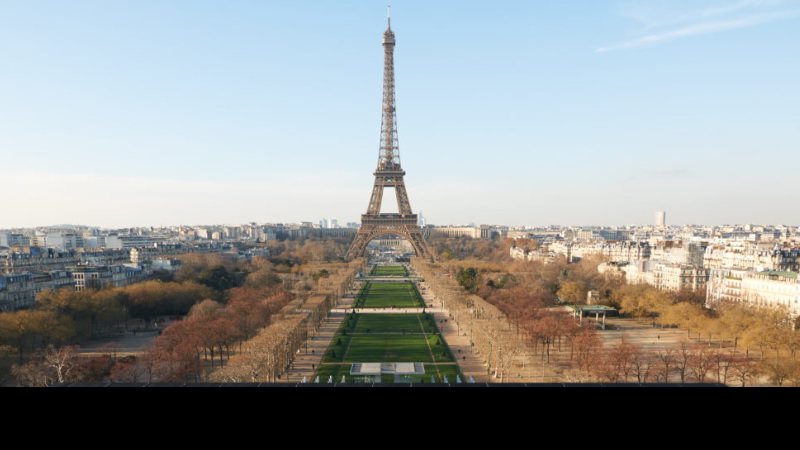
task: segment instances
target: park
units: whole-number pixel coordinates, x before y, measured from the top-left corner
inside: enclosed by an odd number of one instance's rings
[[[452,353],[440,331],[433,313],[418,313],[425,304],[415,284],[405,279],[395,282],[381,282],[367,281],[359,291],[354,306],[366,309],[388,309],[392,313],[358,313],[354,310],[346,315],[330,344],[315,375],[315,380],[351,383],[379,382],[386,383],[455,383],[461,381],[463,377]],[[408,270],[403,266],[378,266],[369,273],[373,275],[402,277],[408,275]],[[359,369],[362,365],[380,363],[385,369],[370,376],[360,375]],[[416,370],[403,373],[398,368],[416,366]]]

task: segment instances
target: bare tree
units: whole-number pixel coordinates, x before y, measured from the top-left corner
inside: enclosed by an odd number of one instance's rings
[[[732,364],[733,359],[735,359],[735,356],[726,354],[721,351],[714,351],[709,354],[710,369],[715,376],[718,383],[727,384],[728,378]]]
[[[669,383],[669,378],[671,371],[671,369],[676,360],[675,351],[672,349],[668,349],[657,352],[656,356],[660,363],[661,370],[657,372],[658,379],[665,383]]]
[[[776,360],[769,359],[762,363],[762,370],[768,377],[769,375],[770,382],[778,386],[782,386],[788,381],[795,377],[798,372],[800,372],[800,363],[792,357],[782,357]]]
[[[599,337],[594,329],[590,327],[584,327],[580,333],[575,338],[575,347],[576,365],[580,371],[588,372],[593,361],[593,356],[601,350],[601,342]]]
[[[654,375],[654,359],[652,354],[643,352],[641,350],[632,354],[631,363],[632,368],[638,382],[641,383],[647,383],[650,378]]]
[[[496,367],[499,374],[500,382],[504,383],[508,371],[512,366],[514,361],[522,352],[521,342],[514,333],[506,332],[497,339],[496,338],[497,348]]]
[[[110,375],[112,381],[126,383],[136,383],[141,382],[148,372],[147,366],[140,361],[140,358],[132,356],[127,356],[118,359],[116,363],[112,367]]]
[[[690,366],[690,362],[693,356],[692,348],[687,343],[682,343],[679,348],[675,353],[675,360],[674,365],[683,385],[686,381],[687,376]]]
[[[49,368],[44,365],[43,361],[39,359],[36,359],[20,365],[16,364],[12,366],[11,371],[12,375],[16,378],[18,383],[22,386],[33,387],[46,387],[52,382],[53,378],[51,377]]]
[[[731,360],[731,369],[733,374],[741,384],[741,387],[745,387],[748,382],[752,382],[759,374],[759,368],[755,361],[750,358],[744,357],[733,357]]]
[[[77,347],[73,346],[64,346],[57,349],[53,346],[49,346],[46,351],[43,359],[46,366],[53,369],[56,375],[56,379],[58,383],[65,383],[75,365],[75,351]]]
[[[705,347],[697,347],[694,352],[690,357],[689,363],[690,373],[694,379],[701,383],[705,383],[709,372],[713,370],[716,364],[716,356],[720,353],[716,350]]]

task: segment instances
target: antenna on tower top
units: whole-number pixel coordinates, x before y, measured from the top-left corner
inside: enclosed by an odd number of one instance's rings
[[[387,5],[387,17],[388,25],[390,28],[391,24],[391,0],[388,0]]]

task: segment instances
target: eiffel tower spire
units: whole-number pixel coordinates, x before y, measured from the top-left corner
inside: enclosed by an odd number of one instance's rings
[[[391,3],[387,20],[387,28],[383,35],[384,59],[384,73],[381,134],[378,170],[391,170],[400,168],[399,145],[397,129],[395,82],[394,61],[394,51],[396,43],[395,35],[391,28]]]

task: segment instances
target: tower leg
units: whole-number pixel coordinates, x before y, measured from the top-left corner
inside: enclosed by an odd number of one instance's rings
[[[366,253],[367,245],[374,239],[383,235],[399,235],[411,244],[417,256],[430,259],[433,256],[428,248],[421,231],[420,227],[398,227],[388,226],[384,227],[376,226],[362,226],[356,236],[348,251],[347,258],[352,259],[363,257]]]

